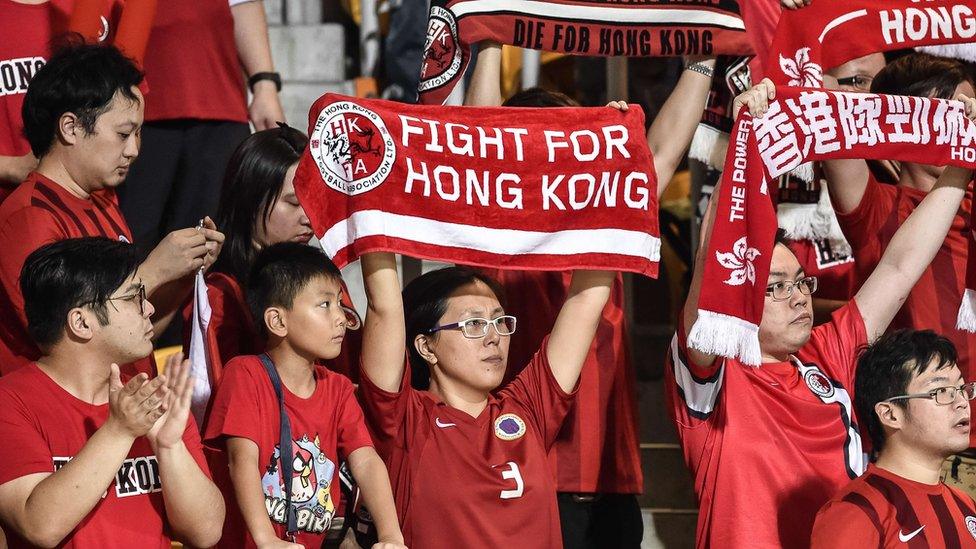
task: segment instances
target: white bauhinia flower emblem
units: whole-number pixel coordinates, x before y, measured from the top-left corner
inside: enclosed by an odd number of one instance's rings
[[[780,67],[784,74],[790,78],[788,85],[792,86],[815,87],[820,88],[823,82],[822,67],[810,60],[810,47],[805,47],[797,50],[793,59],[787,58],[782,55],[779,56]]]
[[[753,262],[760,254],[758,250],[748,246],[746,237],[742,237],[734,243],[732,252],[716,252],[717,259],[722,266],[731,270],[729,277],[724,283],[734,286],[743,285],[747,279],[753,286],[755,283],[755,269]]]

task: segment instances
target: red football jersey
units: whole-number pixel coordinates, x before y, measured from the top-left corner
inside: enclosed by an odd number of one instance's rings
[[[637,494],[643,492],[643,476],[640,462],[635,373],[630,361],[625,321],[623,283],[622,276],[618,274],[584,365],[575,404],[570,410],[549,454],[550,465],[555,472],[557,491],[592,493],[600,492]],[[566,298],[572,276],[572,272],[547,272],[480,269],[501,284],[505,292],[506,312],[518,318],[517,332],[511,337],[506,382],[522,371],[517,366],[528,364],[545,337],[551,332],[558,314]]]
[[[291,425],[294,466],[292,479],[282,479],[280,475],[279,440],[280,421],[278,400],[268,375],[258,356],[239,356],[228,363],[213,403],[204,438],[211,447],[222,448],[222,437],[241,437],[253,441],[259,448],[259,467],[253,474],[261,476],[268,513],[279,537],[283,539],[286,533],[284,483],[290,483],[299,532],[297,541],[307,547],[319,547],[338,507],[341,495],[338,468],[340,460],[359,448],[373,446],[350,379],[319,366],[315,368],[316,388],[309,398],[299,397],[283,386],[285,408]],[[244,529],[237,532],[225,532],[219,547],[256,547],[249,533]],[[235,501],[233,486],[221,486],[228,505]]]
[[[693,475],[700,508],[697,529],[697,547],[724,548],[781,547],[796,548],[808,546],[816,511],[841,487],[864,471],[866,461],[854,417],[852,391],[857,349],[866,343],[865,326],[854,301],[834,312],[831,322],[814,328],[810,339],[791,361],[751,367],[732,359],[717,359],[713,368],[700,368],[688,362],[683,329],[673,339],[665,370],[671,414],[678,428],[685,459]]]
[[[93,405],[78,399],[65,390],[33,363],[0,379],[0,466],[0,484],[31,474],[56,471],[76,455],[109,416],[109,404]],[[71,548],[127,548],[136,547],[170,549],[169,527],[166,521],[159,466],[148,439],[140,437],[135,442],[102,500],[58,547]],[[201,469],[209,476],[196,425],[191,415],[183,435],[184,443]],[[12,531],[5,529],[10,548],[32,547]]]
[[[449,406],[428,392],[411,389],[409,366],[405,371],[399,392],[391,393],[375,387],[364,372],[359,387],[361,401],[376,447],[387,464],[406,545],[426,549],[472,547],[554,548],[562,545],[555,485],[546,456],[574,399],[573,395],[563,392],[551,372],[543,347],[519,375],[489,400],[487,408],[476,418]]]
[[[838,250],[838,244],[829,239],[819,239],[815,240],[794,240],[788,241],[788,246],[797,258],[806,275],[818,277],[818,288],[815,296],[821,298],[842,301],[847,301],[853,298],[860,285],[855,271],[854,260],[853,256],[844,251]]]
[[[146,96],[145,118],[147,122],[176,119],[225,120],[247,123],[248,117],[243,72],[235,43],[233,17],[227,0],[167,0],[157,11],[146,49],[144,63],[147,85],[152,92]]]
[[[25,4],[8,0],[0,0],[0,58],[0,156],[21,156],[30,152],[30,148],[23,134],[22,105],[29,82],[50,56],[52,41],[68,30],[69,19],[75,0],[53,0],[40,4]],[[103,41],[115,32],[115,23],[121,15],[121,2],[106,3],[107,10],[102,19],[104,34],[100,37]]]
[[[976,507],[970,495],[941,483],[934,485],[924,484],[907,479],[871,464],[864,475],[850,483],[824,506],[817,515],[811,544],[814,549],[862,549],[870,547],[948,548],[976,548]]]
[[[968,258],[968,236],[971,230],[970,215],[972,208],[972,196],[970,191],[966,196],[938,253],[913,288],[902,307],[891,324],[890,328],[932,329],[950,339],[957,349],[959,356],[958,363],[966,380],[975,379],[976,372],[971,364],[976,350],[976,335],[956,329],[957,312],[965,289],[965,276]],[[878,264],[885,249],[899,227],[928,193],[905,187],[883,184],[870,179],[859,207],[847,214],[838,214],[837,217],[853,249],[859,279],[864,281]],[[976,447],[976,432],[971,437],[971,445]]]

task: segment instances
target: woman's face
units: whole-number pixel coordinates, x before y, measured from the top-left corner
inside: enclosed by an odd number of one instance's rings
[[[255,227],[254,234],[255,245],[259,249],[278,243],[290,241],[295,242],[306,243],[312,238],[313,234],[310,222],[298,200],[294,188],[294,179],[297,166],[297,162],[287,170],[280,194],[270,210],[269,214],[264,223],[258,222]]]
[[[431,366],[431,374],[440,386],[452,385],[487,393],[498,387],[502,382],[506,368],[511,336],[500,336],[493,326],[489,326],[487,335],[477,339],[467,339],[459,329],[441,330],[428,339],[428,347],[436,358],[436,363]],[[470,318],[494,319],[505,314],[497,298],[491,289],[481,281],[476,281],[458,289],[449,299],[447,310],[440,320],[439,325],[451,324]]]

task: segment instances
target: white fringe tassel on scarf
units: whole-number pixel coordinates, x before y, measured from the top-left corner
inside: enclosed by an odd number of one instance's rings
[[[720,313],[699,309],[697,319],[688,336],[688,346],[706,354],[723,356],[729,358],[737,358],[744,364],[752,366],[759,366],[761,362],[761,352],[758,337],[758,326],[736,317]]]

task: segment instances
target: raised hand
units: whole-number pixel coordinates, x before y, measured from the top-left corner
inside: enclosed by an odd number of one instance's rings
[[[136,438],[147,434],[160,417],[164,416],[164,402],[168,396],[167,377],[162,374],[151,380],[143,373],[132,378],[126,384],[122,384],[118,365],[113,363],[111,367],[109,395],[109,417],[106,422],[132,438]]]
[[[761,82],[735,98],[733,104],[733,118],[737,117],[739,112],[743,107],[747,107],[751,115],[755,117],[762,117],[768,109],[768,105],[769,101],[775,99],[775,85],[770,79],[764,78]]]
[[[963,94],[958,94],[955,99],[963,102],[965,106],[965,114],[971,121],[976,121],[976,99],[970,98]]]
[[[206,244],[208,250],[203,259],[203,266],[204,270],[209,269],[217,259],[221,251],[225,239],[225,235],[218,231],[214,221],[207,215],[202,222],[200,229],[207,239]]]
[[[183,360],[183,353],[175,353],[167,358],[165,369],[167,376],[166,393],[163,407],[164,411],[146,435],[155,449],[164,448],[170,448],[181,443],[190,412],[190,405],[193,392],[193,380],[190,375],[190,369],[189,360]]]

